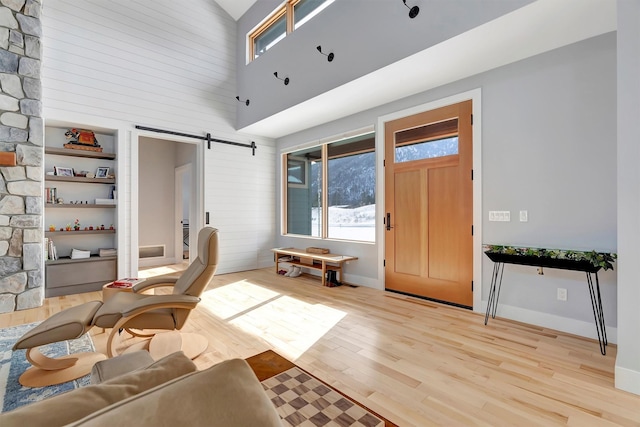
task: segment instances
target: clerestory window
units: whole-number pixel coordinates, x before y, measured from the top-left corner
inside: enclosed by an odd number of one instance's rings
[[[335,0],[287,0],[284,4],[273,12],[266,20],[248,35],[249,53],[249,62],[263,54],[281,40],[315,16]]]

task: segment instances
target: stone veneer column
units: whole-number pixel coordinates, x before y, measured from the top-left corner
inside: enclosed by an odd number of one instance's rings
[[[43,127],[41,99],[41,42],[42,29],[40,20],[41,0],[0,0],[0,253],[0,313],[41,306],[44,300],[43,195]]]

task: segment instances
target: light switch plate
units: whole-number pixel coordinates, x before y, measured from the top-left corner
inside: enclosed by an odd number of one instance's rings
[[[510,220],[510,211],[489,211],[489,221],[492,222],[509,222]]]

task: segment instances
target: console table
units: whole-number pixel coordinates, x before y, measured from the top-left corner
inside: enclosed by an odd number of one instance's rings
[[[598,276],[598,271],[602,268],[586,260],[562,259],[527,255],[517,254],[509,254],[486,251],[485,253],[494,263],[488,302],[485,317],[485,326],[491,313],[491,318],[495,318],[502,281],[503,273],[505,264],[512,264],[568,270],[585,272],[591,300],[596,326],[600,349],[602,355],[606,354],[607,339],[604,316],[601,297]]]
[[[279,270],[279,263],[284,262],[302,267],[321,271],[322,279],[322,285],[326,287],[326,274],[327,270],[332,270],[337,271],[339,281],[342,281],[343,264],[348,261],[357,260],[357,257],[351,256],[332,254],[327,254],[309,253],[302,249],[288,248],[276,248],[272,249],[275,255],[275,264],[276,274]],[[283,257],[287,257],[287,260],[281,259]]]

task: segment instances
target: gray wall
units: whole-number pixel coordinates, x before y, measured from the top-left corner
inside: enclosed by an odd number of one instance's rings
[[[160,245],[165,244],[165,256],[169,258],[174,257],[174,234],[175,230],[174,219],[174,193],[176,146],[175,142],[149,138],[141,138],[139,148],[139,246]]]
[[[607,251],[616,252],[616,155],[615,132],[616,120],[615,33],[588,40],[490,73],[483,84],[483,234],[485,243],[511,244],[555,248]],[[501,296],[501,303],[589,322],[593,320],[584,275],[549,269],[540,277],[533,268],[508,266],[505,279],[508,284]],[[616,273],[608,271],[600,274],[605,310],[606,324],[616,326]],[[511,210],[512,222],[487,222],[489,210]],[[567,288],[569,297],[567,302],[556,301],[556,287]],[[484,283],[489,283],[491,263],[484,259]],[[528,210],[529,222],[518,222],[519,210]]]
[[[617,102],[618,120],[617,126],[618,146],[618,248],[619,252],[618,289],[619,319],[625,319],[618,324],[618,350],[616,364],[616,387],[635,393],[640,395],[640,324],[640,273],[637,267],[640,256],[640,224],[638,220],[640,216],[640,171],[638,167],[640,156],[640,120],[640,54],[640,2],[618,0],[618,43],[617,47],[618,71],[618,98]]]
[[[616,251],[616,149],[614,136],[616,129],[616,34],[607,34],[556,50],[321,126],[281,138],[277,141],[279,150],[376,123],[380,116],[477,88],[482,90],[483,241],[489,243]],[[529,310],[592,323],[593,319],[584,276],[580,274],[547,269],[544,276],[537,276],[535,269],[509,266],[505,274],[505,287],[501,295],[501,303]],[[349,274],[373,282],[380,280],[377,276],[379,242],[374,245],[339,242],[321,242],[333,251],[348,253],[360,258],[347,269]],[[601,273],[602,295],[607,326],[616,326],[616,273]],[[488,223],[488,210],[510,210],[514,219],[509,223]],[[278,237],[277,245],[301,247],[319,245],[316,240]],[[486,297],[492,263],[483,257],[483,286]],[[556,287],[568,288],[568,302],[557,302]],[[529,223],[517,222],[518,210],[529,210]],[[384,202],[378,194],[378,203]]]
[[[268,55],[263,55],[245,66],[246,62],[246,35],[281,4],[282,0],[259,0],[238,20],[237,67],[237,91],[242,100],[248,98],[252,101],[249,108],[239,102],[237,108],[237,128],[241,128],[355,79],[450,38],[528,4],[532,0],[487,0],[472,2],[465,0],[417,0],[409,3],[419,5],[421,10],[418,18],[411,20],[408,16],[408,10],[401,1],[365,0],[339,0],[330,5],[317,16],[295,31],[270,49]],[[336,53],[335,60],[330,64],[315,48],[321,44],[324,51]],[[291,83],[286,87],[272,75],[277,71],[280,77],[290,77]],[[384,27],[368,24],[384,22]]]

